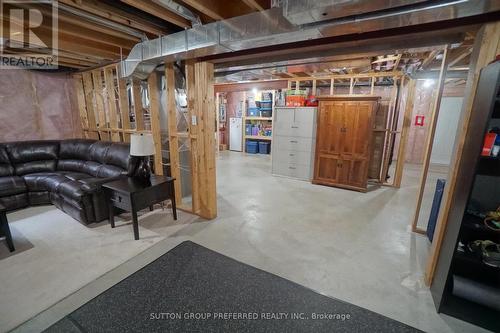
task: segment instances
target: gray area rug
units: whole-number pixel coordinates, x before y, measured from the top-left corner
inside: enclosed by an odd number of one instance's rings
[[[191,242],[186,241],[93,299],[46,330],[46,332],[254,332],[419,332],[417,329],[354,305],[319,294],[307,288],[272,274],[247,265]]]

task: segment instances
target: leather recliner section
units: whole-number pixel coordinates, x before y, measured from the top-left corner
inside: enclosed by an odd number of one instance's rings
[[[84,223],[98,222],[104,220],[109,216],[107,203],[101,186],[106,182],[123,177],[132,176],[137,166],[137,160],[129,155],[129,144],[116,143],[84,139],[70,139],[72,140],[13,142],[0,144],[0,203],[6,206],[8,210],[23,208],[29,205],[52,204],[74,218]]]

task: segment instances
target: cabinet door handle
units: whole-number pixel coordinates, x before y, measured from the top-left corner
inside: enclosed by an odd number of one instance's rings
[[[300,127],[296,126],[291,126],[291,128],[292,128],[296,129]]]
[[[290,143],[297,143],[299,141],[291,140],[290,139]]]
[[[290,153],[289,156],[295,156],[295,154]]]
[[[297,168],[293,167],[290,167],[289,165],[289,169],[291,169],[295,170]]]

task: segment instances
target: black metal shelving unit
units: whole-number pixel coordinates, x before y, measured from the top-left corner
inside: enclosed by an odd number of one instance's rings
[[[469,322],[496,332],[500,332],[500,304],[495,303],[500,294],[500,268],[485,264],[479,255],[469,249],[468,244],[475,240],[490,240],[500,245],[500,232],[490,229],[484,225],[482,217],[478,216],[478,212],[495,211],[500,204],[500,157],[481,156],[485,134],[494,127],[500,127],[500,63],[496,62],[484,68],[481,72],[471,117],[467,129],[467,135],[459,165],[457,181],[455,185],[454,200],[450,209],[450,217],[438,261],[435,278],[431,290],[438,311]]]

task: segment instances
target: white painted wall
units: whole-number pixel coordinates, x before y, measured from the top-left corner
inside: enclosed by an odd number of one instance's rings
[[[437,125],[431,157],[431,163],[436,164],[449,165],[451,162],[451,158],[459,121],[463,98],[464,97],[443,97],[441,103]]]

